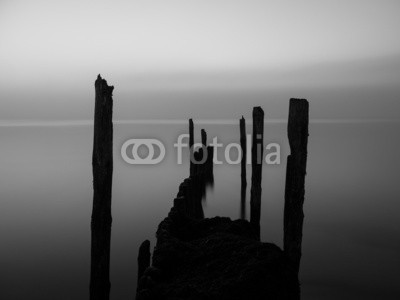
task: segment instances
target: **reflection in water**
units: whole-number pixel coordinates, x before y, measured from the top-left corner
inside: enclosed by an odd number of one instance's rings
[[[203,202],[206,202],[207,198],[207,190],[209,189],[213,190],[214,186],[214,175],[212,174],[207,174],[206,176],[202,178],[203,182],[202,183],[202,190],[203,188],[202,194],[202,198]]]
[[[214,177],[212,173],[200,172],[186,179],[180,184],[178,193],[174,201],[174,206],[179,210],[183,212],[187,215],[195,219],[204,219],[204,212],[202,202],[206,197],[207,187],[212,187],[214,183]],[[201,171],[201,168],[197,169]]]
[[[194,149],[194,124],[192,119],[189,119],[189,136],[190,142],[189,142],[191,151],[190,156],[190,177],[194,180],[196,192],[195,196],[197,199],[199,196],[201,201],[206,199],[206,191],[208,187],[214,188],[213,162],[214,156],[214,146],[207,146],[207,134],[205,130],[201,128],[201,147],[197,151],[193,151]]]

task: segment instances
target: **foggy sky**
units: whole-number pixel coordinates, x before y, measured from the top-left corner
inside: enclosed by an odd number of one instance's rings
[[[268,101],[279,103],[272,109],[273,117],[280,118],[286,111],[286,101],[291,97],[314,97],[318,112],[332,106],[331,102],[346,102],[366,100],[377,104],[384,102],[395,106],[378,107],[378,114],[374,116],[374,109],[359,113],[356,108],[342,114],[340,108],[330,114],[318,114],[316,118],[400,117],[392,112],[399,111],[397,104],[400,69],[400,41],[398,37],[400,1],[352,1],[226,1],[222,0],[182,1],[175,0],[151,1],[65,1],[43,0],[35,1],[1,0],[0,6],[0,120],[61,120],[92,119],[93,83],[99,72],[115,87],[116,104],[115,119],[162,117],[156,108],[164,104],[164,118],[185,117],[169,109],[167,103],[180,100],[194,108],[199,100],[245,102],[242,106]],[[215,117],[205,109],[198,108],[199,118]]]

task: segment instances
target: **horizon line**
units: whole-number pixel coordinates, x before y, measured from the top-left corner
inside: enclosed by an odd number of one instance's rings
[[[14,121],[0,121],[0,127],[59,127],[82,126],[93,126],[93,120],[71,120],[49,121],[16,120]],[[382,118],[376,119],[369,118],[365,119],[358,118],[348,119],[327,119],[310,119],[310,124],[354,124],[377,123],[399,123],[400,119],[386,119]],[[187,124],[189,119],[134,119],[130,120],[114,120],[113,125],[128,125],[132,124],[145,125],[183,125]],[[195,124],[208,125],[238,125],[240,118],[236,119],[193,119]],[[283,124],[287,123],[287,119],[279,118],[265,118],[263,123],[270,124]],[[250,119],[245,121],[247,125],[252,125],[252,120]]]

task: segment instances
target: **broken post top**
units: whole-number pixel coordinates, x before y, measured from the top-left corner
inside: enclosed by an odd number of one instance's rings
[[[309,112],[309,102],[305,99],[299,99],[292,98],[290,101],[289,111],[288,128],[288,135],[290,147],[292,153],[299,151],[306,150],[307,146],[308,134]]]
[[[256,133],[258,134],[263,135],[264,130],[263,125],[264,127],[264,112],[262,108],[258,106],[253,108],[253,113],[252,118],[253,116],[253,134]],[[258,139],[259,138],[257,135],[257,137],[253,137],[253,141],[254,139],[254,138]]]
[[[192,147],[194,144],[194,123],[192,118],[190,118],[189,121],[189,143],[190,145],[188,146]]]
[[[258,106],[253,108],[253,116],[252,114],[253,120],[253,151],[255,151],[255,149],[254,145],[257,144],[257,140],[262,140],[264,131],[264,112],[262,108]]]
[[[193,119],[190,118],[189,121],[189,147],[192,148],[194,144],[194,126]]]
[[[253,118],[256,117],[264,116],[264,112],[262,108],[259,106],[255,107],[253,109]],[[243,119],[243,116],[242,117]]]
[[[95,87],[96,91],[99,91],[103,96],[107,96],[111,98],[114,87],[115,86],[108,86],[107,82],[106,80],[102,78],[100,74],[98,74],[98,76],[95,82]]]
[[[245,126],[245,120],[243,116],[242,116],[239,123],[240,123],[240,126]]]
[[[241,131],[241,135],[242,134],[242,130],[245,130],[245,122],[246,124],[244,117],[242,116],[239,123]]]
[[[94,134],[93,157],[93,162],[101,165],[108,161],[112,161],[113,126],[112,122],[113,102],[112,94],[114,87],[112,86],[108,86],[107,81],[99,74],[95,82],[95,99],[94,122]]]

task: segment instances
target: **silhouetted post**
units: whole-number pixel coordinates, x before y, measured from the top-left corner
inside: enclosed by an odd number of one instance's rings
[[[213,163],[214,151],[214,147],[212,146],[207,146],[206,151],[207,149],[207,160],[206,164],[207,164],[206,168],[206,172],[207,180],[208,181],[213,183]]]
[[[141,245],[139,249],[138,260],[138,285],[140,279],[143,275],[145,271],[150,265],[151,254],[150,251],[150,242],[149,240],[145,240]]]
[[[193,162],[194,158],[194,127],[193,120],[191,119],[189,119],[189,143],[190,169],[190,176],[194,175],[194,166]]]
[[[205,150],[207,146],[207,134],[205,130],[203,129],[201,129],[201,138],[202,144],[204,147]]]
[[[247,185],[246,172],[246,166],[247,150],[247,146],[246,127],[246,123],[244,118],[243,115],[240,121],[240,143],[242,152],[241,165],[241,177],[242,185],[246,186]]]
[[[244,220],[246,219],[246,191],[247,189],[245,184],[244,186],[242,182],[241,189],[241,197],[240,214],[240,218]]]
[[[112,181],[113,163],[113,133],[112,112],[113,100],[112,98],[113,86],[108,86],[107,82],[98,75],[95,85],[95,104],[94,127],[94,138],[92,162],[93,174],[93,187],[94,191],[91,227],[91,266],[90,289],[90,299],[95,300],[104,300],[109,299],[110,285],[109,275],[110,261],[110,250],[111,228],[112,219],[111,214]]]
[[[252,173],[251,196],[250,203],[251,207],[250,216],[250,221],[255,227],[259,234],[260,226],[261,202],[261,195],[262,189],[261,185],[262,179],[263,148],[264,120],[264,112],[261,107],[253,107],[253,126],[252,149]]]
[[[299,270],[301,255],[302,233],[304,215],[303,208],[305,189],[305,181],[307,158],[308,128],[309,120],[309,104],[307,100],[303,99],[290,99],[288,127],[288,135],[290,147],[290,154],[287,159],[287,167],[285,193],[284,222],[284,250],[287,256],[298,272]]]
[[[244,118],[243,115],[240,121],[240,143],[242,152],[241,165],[241,219],[245,219],[246,217],[246,190],[247,186],[246,169],[247,147],[246,125],[246,123]]]

